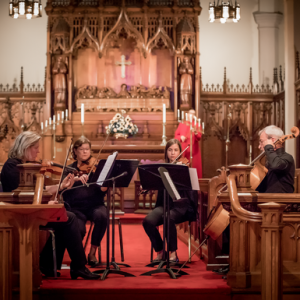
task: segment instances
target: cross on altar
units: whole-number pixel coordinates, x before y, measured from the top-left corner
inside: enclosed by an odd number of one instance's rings
[[[114,63],[118,66],[121,66],[121,78],[125,78],[125,66],[127,65],[131,65],[131,62],[129,61],[126,62],[125,59],[125,55],[121,55],[121,62],[118,62]]]

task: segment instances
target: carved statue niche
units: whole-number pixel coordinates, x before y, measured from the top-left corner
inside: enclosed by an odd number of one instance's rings
[[[66,76],[68,72],[68,58],[63,56],[58,56],[56,60],[53,65],[52,71],[53,75],[53,87],[55,95],[54,102],[54,106],[55,110],[63,110],[66,108],[67,88],[67,81]]]
[[[178,24],[176,28],[177,38],[177,51],[178,51],[183,54],[194,54],[196,51],[196,44],[195,39],[196,41],[196,35],[194,26],[188,19],[186,15]]]
[[[50,49],[52,53],[59,53],[67,51],[69,49],[70,31],[70,27],[66,20],[62,17],[59,17],[56,21],[51,32],[51,38]]]
[[[192,74],[193,75],[194,74],[194,70],[192,65],[190,61],[190,58],[185,56],[179,66],[180,82],[180,109],[185,110],[187,110],[191,108],[192,102],[193,82]]]

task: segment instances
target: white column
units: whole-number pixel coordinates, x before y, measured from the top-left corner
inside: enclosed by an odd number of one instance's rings
[[[297,107],[296,108],[295,86],[295,65],[294,32],[294,0],[284,0],[284,35],[285,69],[285,134],[290,134],[290,129],[297,124],[296,121],[296,113]],[[286,151],[296,158],[296,143],[294,138],[285,144]]]
[[[256,12],[253,13],[255,21],[258,25],[259,37],[259,80],[260,84],[269,85],[271,86],[273,83],[273,69],[278,66],[279,62],[278,37],[279,25],[283,17],[281,13],[263,12]]]

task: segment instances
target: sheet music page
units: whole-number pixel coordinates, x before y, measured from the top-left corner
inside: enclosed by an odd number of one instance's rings
[[[164,174],[168,182],[169,183],[172,190],[177,200],[181,199],[181,198],[171,178],[168,172],[164,172]]]
[[[199,182],[197,172],[198,171],[194,168],[189,168],[189,172],[191,181],[192,190],[200,190]]]
[[[101,186],[103,185],[103,182],[99,182],[107,179],[107,176],[110,171],[118,153],[119,152],[114,152],[114,153],[110,155],[107,159],[101,172],[99,175],[97,182],[98,185]]]

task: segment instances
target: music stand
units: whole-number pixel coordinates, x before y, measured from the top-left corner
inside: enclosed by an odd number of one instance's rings
[[[151,190],[164,190],[163,226],[163,253],[164,251],[163,259],[158,265],[157,269],[141,274],[141,276],[150,276],[153,274],[164,273],[168,273],[171,278],[175,279],[177,278],[174,273],[178,271],[178,270],[170,268],[169,255],[169,227],[166,234],[166,221],[169,225],[169,201],[167,201],[167,192],[160,173],[159,168],[163,167],[168,171],[171,178],[174,184],[178,190],[192,190],[190,175],[188,167],[183,165],[178,165],[163,163],[164,164],[159,164],[143,165],[138,167],[139,171],[140,178],[141,184],[144,189]],[[165,253],[165,245],[166,235],[167,237],[167,253]],[[185,271],[180,271],[179,275],[189,275]],[[162,266],[166,265],[165,270]],[[166,211],[167,213],[167,221],[166,218]],[[163,260],[166,258],[166,261]]]
[[[108,191],[107,198],[107,213],[108,217],[107,226],[107,256],[106,269],[102,270],[95,271],[92,273],[102,274],[101,280],[105,279],[109,273],[122,275],[126,277],[134,277],[136,276],[126,272],[120,271],[119,265],[130,267],[129,265],[115,262],[114,252],[115,232],[114,224],[115,218],[115,208],[114,203],[115,187],[128,187],[133,176],[138,166],[139,162],[138,160],[116,160],[111,171],[110,176],[112,180],[104,183],[102,186],[105,187],[112,188],[112,199],[111,198],[111,193]],[[109,224],[110,226],[110,217],[109,219],[111,202],[112,202],[112,254],[111,261],[109,261],[110,239]],[[100,172],[97,170],[104,166],[105,161],[101,160],[94,175],[93,178],[99,176]],[[121,177],[117,178],[120,174],[125,174]],[[109,269],[111,265],[116,269]]]

